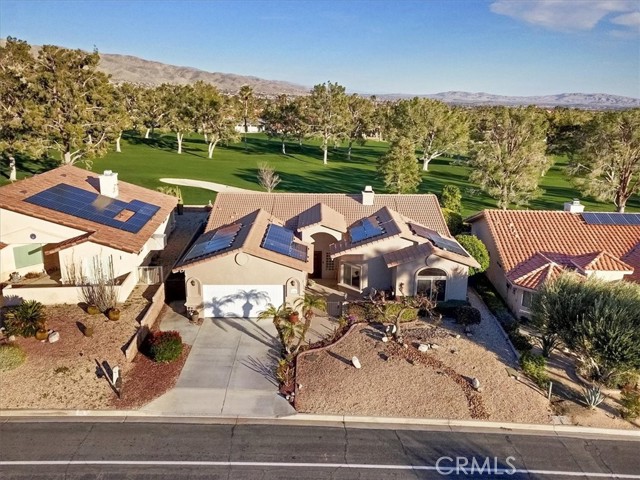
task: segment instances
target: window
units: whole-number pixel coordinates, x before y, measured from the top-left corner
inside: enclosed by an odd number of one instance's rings
[[[328,252],[326,252],[325,259],[325,270],[328,271],[333,271],[335,268],[334,260],[331,258],[331,254]]]
[[[42,244],[28,244],[28,245],[18,246],[14,247],[13,251],[15,267],[18,269],[38,265],[43,264]]]
[[[433,301],[445,301],[446,285],[446,272],[438,269],[430,268],[425,268],[418,272],[416,280],[416,294],[421,294],[426,296]]]
[[[523,291],[522,294],[522,299],[521,304],[524,309],[530,309],[532,304],[533,293],[528,291]]]
[[[349,264],[343,264],[342,269],[342,283],[351,287],[361,290],[361,267]]]

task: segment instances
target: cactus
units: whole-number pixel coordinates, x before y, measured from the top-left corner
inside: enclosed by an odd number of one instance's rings
[[[583,395],[586,405],[587,403],[588,408],[592,410],[596,408],[604,399],[601,391],[600,386],[592,386],[583,390]]]

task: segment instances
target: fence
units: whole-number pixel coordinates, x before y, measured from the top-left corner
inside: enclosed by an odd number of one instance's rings
[[[138,269],[138,283],[150,285],[162,283],[163,279],[163,266],[139,266]]]

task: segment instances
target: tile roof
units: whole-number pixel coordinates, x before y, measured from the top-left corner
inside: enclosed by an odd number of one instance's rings
[[[633,274],[624,278],[640,282],[640,225],[607,225],[586,223],[579,214],[561,211],[495,210],[486,210],[467,219],[471,223],[484,218],[487,222],[489,231],[494,241],[502,267],[510,278],[519,278],[527,272],[533,272],[533,266],[542,261],[535,255],[540,254],[547,259],[561,266],[581,268],[590,264],[608,271],[630,267],[634,269]]]
[[[153,216],[136,234],[36,205],[25,201],[30,196],[62,183],[99,194],[99,179],[98,174],[77,167],[65,165],[0,188],[0,208],[91,233],[90,240],[96,243],[132,253],[138,253],[147,241],[165,220],[177,204],[177,198],[142,187],[121,181],[118,182],[119,194],[118,199],[125,201],[138,200],[161,207]]]
[[[233,223],[205,233],[195,242],[194,247],[211,239],[216,232],[228,229],[237,230],[237,234],[232,243],[229,247],[188,261],[181,260],[172,271],[177,272],[187,267],[202,263],[210,260],[242,252],[292,268],[311,273],[313,269],[313,246],[296,239],[296,243],[307,246],[307,260],[303,261],[263,248],[262,243],[268,227],[271,223],[282,226],[283,222],[262,209],[258,209]]]
[[[335,210],[322,203],[318,203],[299,214],[297,222],[297,226],[299,230],[320,224],[324,226],[340,232],[346,232],[347,225],[344,216]]]
[[[248,192],[239,193],[229,192],[219,192],[216,197],[206,230],[212,230],[220,226],[232,223],[238,219],[258,209],[263,209],[278,218],[283,220],[286,226],[294,230],[306,226],[300,223],[300,215],[318,204],[322,204],[343,216],[347,226],[363,218],[371,216],[385,206],[404,216],[445,235],[450,235],[436,196],[432,194],[375,194],[373,205],[362,205],[361,194],[274,193]],[[327,214],[327,219],[332,215]]]
[[[512,271],[506,276],[510,281],[517,286],[531,290],[535,290],[548,279],[552,280],[565,270],[565,266],[540,253],[536,253],[535,255]],[[555,260],[561,260],[557,256]]]
[[[456,253],[447,251],[439,248],[428,241],[421,244],[409,246],[402,249],[384,254],[383,257],[388,267],[390,268],[422,258],[432,255],[451,260],[470,267],[480,268],[479,263],[471,256],[467,257]]]
[[[93,232],[89,232],[72,238],[65,240],[53,245],[45,251],[45,255],[49,255],[71,247],[91,240]]]
[[[571,259],[571,263],[583,271],[626,271],[632,274],[634,268],[605,251],[600,251],[582,255],[576,256]]]

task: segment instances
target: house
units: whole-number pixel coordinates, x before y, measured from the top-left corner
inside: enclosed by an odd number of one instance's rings
[[[579,201],[565,203],[564,211],[537,211],[485,210],[465,220],[471,224],[472,233],[480,238],[486,245],[491,259],[486,275],[516,316],[529,317],[533,293],[547,280],[554,278],[562,272],[571,271],[586,277],[592,276],[608,280],[624,280],[640,282],[640,214],[585,212]]]
[[[176,198],[138,186],[118,181],[117,173],[109,171],[99,174],[72,166],[63,166],[0,188],[0,280],[4,305],[12,305],[31,298],[44,304],[75,303],[81,301],[79,284],[90,282],[98,276],[100,270],[116,279],[119,300],[124,301],[138,282],[138,267],[144,264],[152,252],[164,249],[167,237],[174,225],[173,211],[177,203]],[[25,277],[41,277],[32,281],[24,281]]]
[[[204,316],[255,317],[266,303],[277,305],[292,303],[303,294],[309,278],[314,278],[333,286],[346,294],[360,298],[372,290],[392,290],[398,294],[412,295],[423,292],[438,300],[466,298],[468,267],[479,265],[450,235],[436,197],[432,195],[377,195],[369,186],[361,194],[263,193],[218,193],[204,233],[174,268],[174,272],[184,272],[186,285],[186,307],[191,310],[204,310]]]

